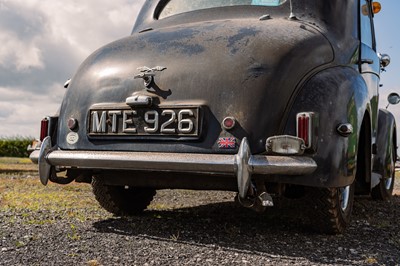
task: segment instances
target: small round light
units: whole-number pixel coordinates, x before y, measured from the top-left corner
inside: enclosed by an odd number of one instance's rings
[[[69,118],[67,124],[69,129],[72,130],[76,129],[78,126],[78,121],[74,118]]]
[[[380,12],[382,8],[380,3],[378,2],[373,2],[372,5],[373,13],[376,14]]]
[[[222,124],[223,128],[227,130],[229,130],[235,127],[236,123],[236,122],[235,118],[231,117],[227,117],[223,120]]]

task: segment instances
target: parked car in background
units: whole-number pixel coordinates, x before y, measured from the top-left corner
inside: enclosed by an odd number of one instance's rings
[[[86,59],[66,86],[67,90],[58,114],[46,117],[41,123],[41,144],[31,155],[32,160],[39,163],[40,179],[45,186],[48,181],[64,184],[74,181],[91,183],[96,199],[106,210],[117,215],[134,215],[147,207],[158,189],[232,190],[238,192],[237,201],[246,207],[261,211],[273,205],[273,197],[306,197],[316,230],[328,233],[342,233],[350,221],[355,194],[371,195],[374,199],[389,200],[393,190],[397,141],[395,119],[391,113],[378,107],[380,73],[390,62],[389,56],[377,53],[373,19],[381,4],[368,0],[347,1],[293,0],[160,0],[145,2],[130,36],[102,47]],[[391,102],[395,103],[400,96],[392,94]],[[61,177],[58,172],[66,172],[66,177]]]

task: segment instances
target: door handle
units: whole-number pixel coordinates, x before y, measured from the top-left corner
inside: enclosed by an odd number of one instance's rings
[[[374,60],[370,59],[361,59],[361,64],[373,64],[374,62]]]

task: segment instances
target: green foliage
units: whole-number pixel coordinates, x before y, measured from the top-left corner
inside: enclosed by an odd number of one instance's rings
[[[24,137],[14,137],[10,138],[0,138],[0,157],[27,157],[29,156],[29,152],[27,151],[27,147],[32,143],[33,139],[34,138]]]

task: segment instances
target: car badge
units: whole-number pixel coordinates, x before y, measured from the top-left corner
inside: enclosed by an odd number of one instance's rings
[[[236,147],[236,138],[234,137],[220,137],[218,140],[218,148],[221,149],[235,149]]]
[[[68,134],[66,138],[68,144],[72,145],[76,144],[79,140],[79,135],[75,132],[72,132],[68,133]]]
[[[138,79],[140,78],[144,80],[144,85],[148,88],[150,88],[150,86],[153,82],[154,81],[154,77],[156,74],[156,72],[161,72],[168,68],[162,66],[158,66],[151,68],[144,66],[136,69],[142,72],[134,76],[134,79]]]

